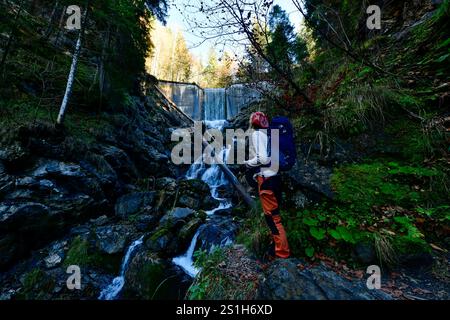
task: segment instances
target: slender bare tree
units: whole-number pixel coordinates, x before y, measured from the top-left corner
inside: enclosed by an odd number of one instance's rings
[[[75,75],[77,70],[78,63],[82,48],[82,42],[87,23],[87,19],[89,8],[89,0],[88,0],[86,4],[86,8],[81,22],[81,26],[73,55],[72,62],[67,82],[64,97],[60,109],[57,120],[57,125],[62,127],[67,110],[67,107],[71,97],[73,89],[73,84],[75,79]]]

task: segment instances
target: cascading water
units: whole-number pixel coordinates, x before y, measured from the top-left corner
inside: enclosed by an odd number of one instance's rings
[[[172,262],[177,265],[181,267],[189,276],[194,277],[201,271],[193,265],[193,255],[197,242],[197,241],[199,234],[199,230],[197,230],[196,234],[195,234],[187,251],[184,255],[177,257],[173,258]]]
[[[226,114],[225,105],[226,101],[225,88],[211,88],[209,89],[204,89],[204,120],[215,120],[226,119]]]
[[[128,249],[122,263],[119,277],[114,278],[112,282],[109,286],[102,290],[98,299],[101,300],[114,300],[118,295],[122,289],[124,285],[125,281],[125,273],[128,266],[129,261],[132,255],[136,248],[142,244],[144,236],[143,236],[132,243]]]
[[[211,196],[215,199],[219,201],[219,206],[212,210],[206,212],[207,216],[212,216],[219,210],[228,209],[233,205],[230,199],[222,198],[219,195],[219,188],[224,187],[230,187],[229,183],[221,169],[217,164],[210,165],[209,167],[205,164],[202,157],[199,157],[190,167],[186,175],[186,179],[200,179],[206,183],[210,188]],[[195,277],[199,271],[194,265],[193,260],[193,254],[197,243],[197,239],[199,235],[199,229],[194,236],[188,249],[184,255],[173,258],[172,262],[182,268],[186,273],[192,277]],[[222,129],[227,122],[224,120],[216,120],[214,121],[207,121],[205,122],[208,128]],[[225,148],[216,156],[225,163],[229,154],[229,148]]]

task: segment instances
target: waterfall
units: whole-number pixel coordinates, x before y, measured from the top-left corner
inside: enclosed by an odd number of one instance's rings
[[[136,248],[142,244],[144,235],[137,240],[132,243],[128,249],[124,258],[122,262],[119,276],[113,279],[112,283],[109,286],[102,290],[98,299],[101,300],[114,300],[122,289],[125,283],[125,273],[127,269],[129,261],[133,252],[134,252]]]
[[[226,119],[226,114],[225,105],[226,101],[225,90],[224,88],[213,88],[209,89],[204,89],[204,120],[215,120]]]
[[[198,274],[200,270],[194,266],[193,258],[193,254],[197,243],[197,241],[199,234],[199,230],[197,230],[186,253],[184,255],[177,257],[173,258],[172,261],[175,264],[181,267],[189,276],[194,277]]]
[[[199,157],[190,167],[186,175],[186,179],[200,179],[206,183],[210,188],[211,196],[215,199],[219,201],[219,206],[216,208],[205,212],[209,216],[214,215],[219,210],[231,208],[232,204],[231,199],[219,198],[219,188],[226,186],[231,187],[225,175],[217,164],[214,164],[207,167],[203,161],[203,157]],[[200,231],[200,227],[194,236],[186,253],[181,256],[173,258],[172,262],[182,268],[186,273],[192,277],[195,277],[199,271],[193,264],[193,255]],[[217,120],[205,121],[206,125],[210,128],[215,128],[221,130],[227,122],[224,120],[215,119]],[[231,148],[225,148],[216,156],[226,162]]]
[[[213,120],[230,119],[237,115],[242,108],[254,101],[261,100],[261,93],[245,84],[236,84],[232,85],[227,88],[209,88],[201,89],[198,85],[194,84],[160,81],[159,86],[166,96],[170,98],[181,110],[195,120]]]

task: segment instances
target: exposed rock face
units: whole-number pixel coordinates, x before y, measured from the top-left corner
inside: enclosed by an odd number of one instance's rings
[[[322,265],[317,266],[307,269],[301,270],[297,267],[302,261],[295,259],[288,259],[286,260],[277,260],[265,271],[265,277],[260,284],[259,295],[259,299],[278,300],[375,300],[391,300],[390,296],[379,290],[369,290],[361,280],[355,281],[348,280]]]
[[[301,190],[306,193],[315,193],[319,196],[323,196],[328,198],[332,198],[333,194],[330,182],[332,170],[330,167],[323,166],[312,160],[307,160],[303,158],[300,158],[289,172],[284,173],[284,180],[287,184],[291,194],[295,194],[295,190]],[[312,199],[315,195],[309,195]]]
[[[96,244],[98,249],[102,252],[109,254],[115,254],[123,252],[127,244],[128,244],[131,233],[131,228],[124,225],[114,225],[112,226],[108,226],[100,227],[96,229]]]
[[[152,233],[145,242],[147,247],[154,252],[158,253],[162,257],[169,258],[180,254],[186,250],[194,234],[203,222],[203,218],[202,215],[189,208],[175,208],[161,218],[159,225],[155,232]]]
[[[172,228],[181,222],[181,223],[186,221],[190,218],[194,216],[195,212],[195,211],[189,208],[174,208],[174,209],[169,212],[169,213],[162,217],[160,221],[160,225],[166,226],[170,228]]]
[[[171,108],[160,108],[161,101],[153,95],[132,98],[132,105],[125,109],[110,115],[111,130],[95,132],[94,142],[87,142],[70,135],[66,130],[56,128],[52,125],[40,122],[21,126],[2,135],[0,141],[0,269],[6,269],[19,259],[26,257],[31,251],[47,244],[68,231],[71,227],[102,215],[113,216],[115,210],[117,219],[135,219],[140,230],[147,231],[155,226],[159,219],[155,214],[155,202],[159,191],[164,190],[165,186],[158,187],[153,183],[148,183],[144,193],[139,183],[145,179],[151,181],[161,177],[176,183],[173,178],[179,176],[183,168],[176,167],[170,161],[171,127],[183,127],[187,125],[182,116]],[[197,188],[188,188],[185,195],[181,191],[179,200],[187,204],[202,207],[212,206],[207,196],[203,197]],[[124,241],[119,232],[113,232],[116,236],[104,241],[99,241],[99,245],[104,252],[114,252],[123,250]],[[49,258],[50,266],[58,260],[54,256]],[[111,241],[115,244],[111,247],[106,246],[106,241]],[[100,238],[106,235],[100,231]]]
[[[117,200],[115,208],[116,215],[122,218],[125,218],[131,215],[136,214],[143,210],[144,208],[149,207],[153,205],[155,201],[155,197],[156,193],[154,192],[142,192],[138,193],[134,193],[123,196]]]
[[[177,268],[161,259],[156,255],[144,249],[140,249],[136,254],[131,261],[125,275],[125,286],[123,291],[125,298],[146,299],[183,299],[186,291],[190,283],[190,278]]]
[[[203,181],[193,179],[195,180],[185,180],[180,182],[178,187],[179,189],[179,196],[178,200],[177,205],[181,207],[188,207],[198,211],[200,209],[205,210],[210,210],[216,208],[219,204],[217,200],[213,199],[210,193],[210,189],[208,185]]]
[[[205,222],[205,224],[200,227],[199,232],[198,242],[203,250],[210,250],[212,246],[224,246],[231,243],[235,238],[237,231],[238,227],[231,217],[213,216]]]

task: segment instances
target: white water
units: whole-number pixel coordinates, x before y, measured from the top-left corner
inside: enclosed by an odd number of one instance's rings
[[[212,165],[207,168],[206,164],[202,161],[202,157],[200,157],[190,167],[186,175],[186,179],[200,179],[206,183],[210,188],[211,196],[215,199],[219,201],[219,206],[216,208],[205,212],[209,216],[214,215],[219,210],[231,208],[232,204],[231,199],[219,198],[219,188],[224,187],[231,187],[223,172],[218,165]],[[192,240],[187,252],[183,255],[172,259],[173,263],[181,267],[186,273],[192,277],[195,277],[199,271],[194,265],[193,259],[193,255],[199,234],[199,229]],[[206,125],[211,128],[216,128],[220,130],[227,123],[226,120],[214,120],[210,121],[205,121]],[[225,164],[231,149],[224,149],[219,153],[218,157],[222,159]]]
[[[173,258],[172,261],[175,264],[181,267],[189,276],[194,277],[200,272],[200,269],[196,268],[193,264],[193,255],[196,245],[199,234],[199,230],[197,230],[196,234],[195,234],[187,251],[184,255],[177,257]]]
[[[128,249],[122,263],[119,277],[114,278],[112,282],[109,286],[102,290],[98,299],[101,300],[114,300],[123,288],[125,281],[125,273],[131,256],[135,249],[143,243],[143,236],[132,243]]]

